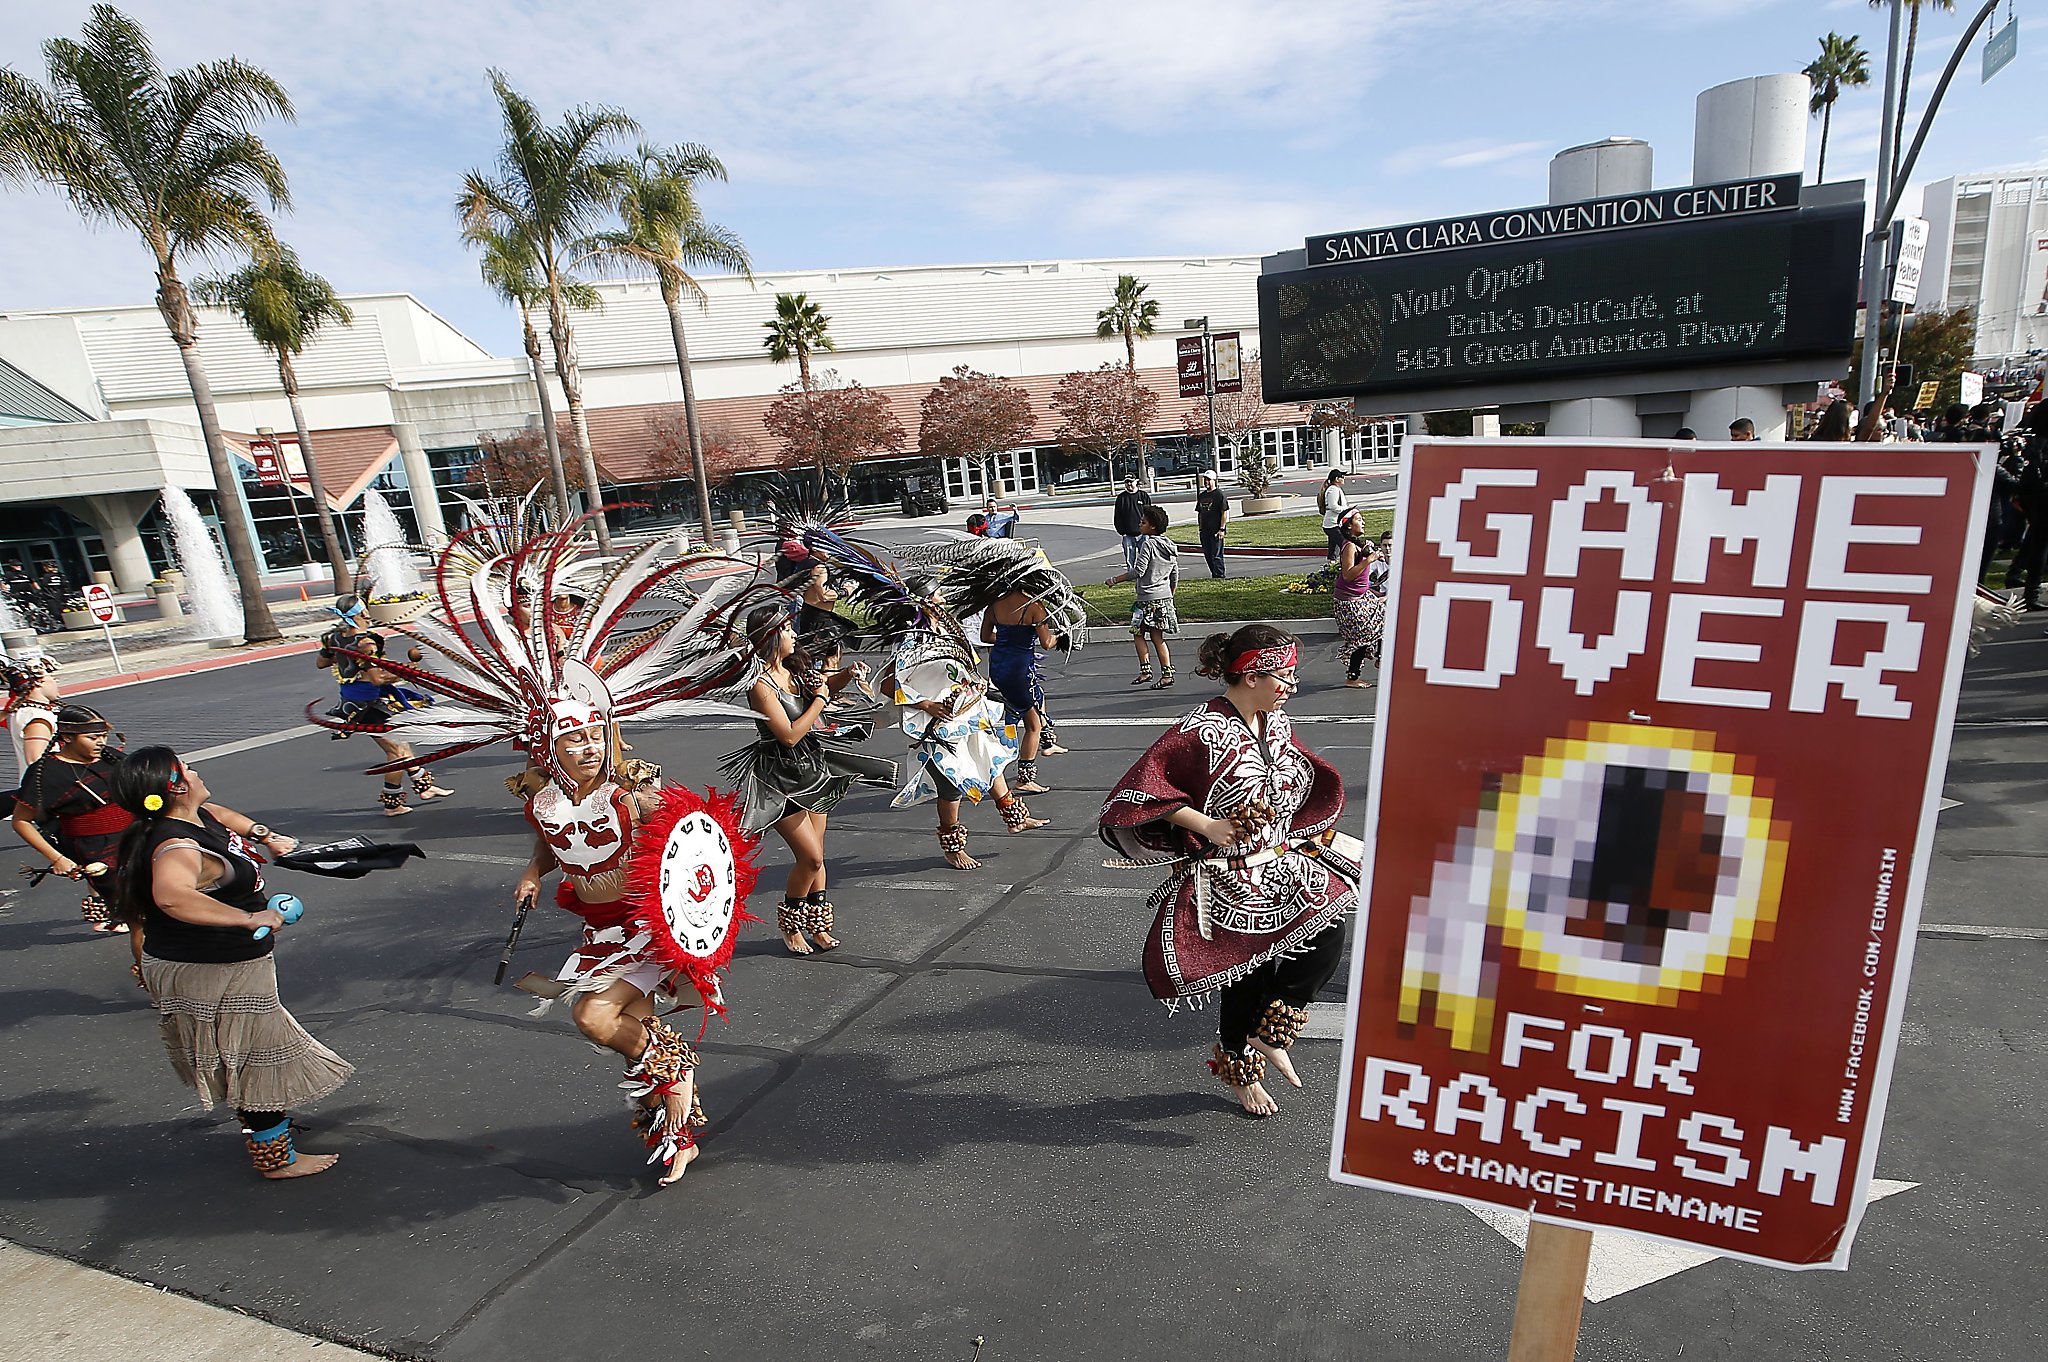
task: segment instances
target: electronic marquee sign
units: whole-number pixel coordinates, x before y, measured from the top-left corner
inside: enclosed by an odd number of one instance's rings
[[[1853,336],[1861,227],[1860,204],[1797,208],[1797,176],[1471,216],[1308,239],[1305,269],[1264,273],[1257,284],[1266,402],[1303,401],[1556,377],[1749,363],[1805,356],[1848,355]]]

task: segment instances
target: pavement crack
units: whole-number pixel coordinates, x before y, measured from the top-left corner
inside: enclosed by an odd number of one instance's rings
[[[466,1328],[501,1298],[550,1263],[598,1225],[630,1197],[623,1192],[613,1192],[606,1195],[602,1204],[569,1230],[552,1241],[524,1265],[506,1276],[476,1301],[452,1324],[429,1341],[429,1351],[436,1351]]]

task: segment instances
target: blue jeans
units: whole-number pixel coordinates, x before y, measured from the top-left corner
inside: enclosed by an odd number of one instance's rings
[[[1224,535],[1220,532],[1214,535],[1203,535],[1201,539],[1203,553],[1210,571],[1212,578],[1220,579],[1225,577],[1225,550]]]
[[[1120,536],[1128,573],[1135,578],[1135,557],[1138,544],[1144,536],[1140,535],[1126,534]]]

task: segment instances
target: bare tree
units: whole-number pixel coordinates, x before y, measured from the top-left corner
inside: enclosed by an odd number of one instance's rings
[[[827,473],[841,475],[865,457],[901,450],[907,437],[886,396],[856,383],[842,383],[833,370],[815,372],[808,386],[801,382],[784,386],[763,415],[763,427],[779,442],[783,467],[806,465],[816,468],[823,486]]]
[[[1159,399],[1150,389],[1138,381],[1128,368],[1107,363],[1094,370],[1071,372],[1064,376],[1048,403],[1062,421],[1056,435],[1061,451],[1070,458],[1098,458],[1111,463],[1124,450],[1143,452],[1146,434],[1157,414]]]
[[[1037,424],[1028,393],[1020,385],[1002,377],[981,373],[961,364],[923,397],[920,409],[919,452],[932,457],[973,459],[982,464],[984,485],[992,494],[995,489],[994,462],[997,455],[1027,444]]]

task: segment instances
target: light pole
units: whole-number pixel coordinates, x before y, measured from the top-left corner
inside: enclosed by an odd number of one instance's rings
[[[1204,383],[1207,406],[1208,427],[1211,444],[1211,470],[1217,472],[1220,482],[1220,446],[1216,427],[1215,412],[1216,379],[1213,340],[1208,317],[1184,319],[1184,329],[1200,331],[1203,341]]]

